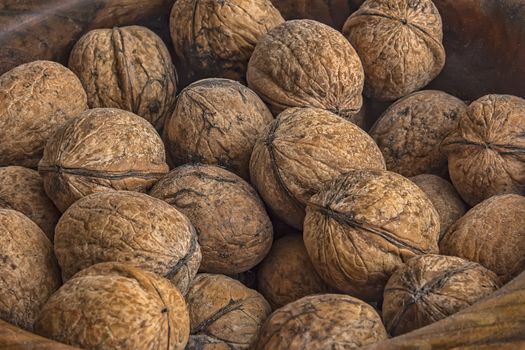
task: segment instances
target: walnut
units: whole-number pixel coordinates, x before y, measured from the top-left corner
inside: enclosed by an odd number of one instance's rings
[[[37,171],[19,166],[9,166],[0,168],[0,208],[17,210],[25,215],[38,225],[44,232],[51,241],[53,241],[55,226],[60,216],[60,213],[45,193],[42,180]]]
[[[325,110],[313,108],[292,108],[280,114],[265,133],[258,140],[251,155],[250,168],[251,180],[265,202],[278,217],[286,223],[298,229],[302,229],[304,217],[304,207],[309,198],[319,190],[323,184],[353,169],[366,168],[385,169],[384,160],[379,149],[370,136],[353,124]]]
[[[448,134],[457,128],[459,117],[467,108],[464,102],[457,98],[440,91],[427,90],[414,93],[396,102],[388,108],[370,130],[370,134],[377,143],[385,158],[387,169],[405,176],[413,176],[426,173],[447,176],[447,155],[439,151],[439,145]]]
[[[354,49],[339,32],[321,23],[310,20],[293,20],[288,21],[272,30],[258,42],[248,66],[247,79],[249,85],[263,100],[269,104],[273,112],[277,114],[290,107],[314,107],[328,110],[345,118],[350,118],[359,111],[362,105],[362,92],[364,80],[364,74],[361,62]]]
[[[0,76],[0,166],[17,165],[36,168],[42,155],[45,144],[55,130],[60,126],[87,108],[87,101],[86,94],[80,82],[74,73],[58,63],[47,61],[36,61],[18,66]]]
[[[272,224],[265,210],[264,205],[252,187],[238,176],[224,169],[213,166],[201,165],[188,165],[177,168],[161,179],[152,189],[150,193],[153,197],[162,199],[187,216],[195,226],[197,232],[202,253],[201,271],[216,273],[232,274],[246,271],[252,268],[261,261],[271,248],[273,235]]]
[[[39,227],[28,218],[19,212],[8,209],[0,209],[0,318],[28,330],[32,330],[34,322],[41,307],[51,295],[61,285],[60,274],[53,252],[53,245]]]
[[[223,166],[245,179],[249,179],[249,160],[256,140],[274,118],[262,100],[250,89],[235,81],[224,79],[205,79],[194,83],[184,89],[178,97],[175,111],[166,121],[164,132],[164,139],[175,164],[180,165],[196,162]]]
[[[335,349],[353,349],[387,339],[388,336],[379,316],[373,307],[351,296],[334,294],[323,294],[325,295],[308,296],[291,303],[275,311],[265,323],[261,332],[257,347],[258,350]]]
[[[64,211],[77,200],[89,194],[96,192],[108,191],[113,189],[120,190],[146,191],[169,170],[166,162],[164,146],[160,137],[152,126],[144,119],[130,112],[108,108],[100,108],[86,111],[60,128],[49,140],[44,151],[44,155],[39,164],[39,171],[42,176],[46,192],[60,211]]]
[[[495,196],[479,204],[470,210],[447,231],[440,243],[440,252],[443,254],[456,256],[479,263],[490,270],[495,272],[505,284],[525,269],[525,220],[525,197],[511,194]]]
[[[424,192],[413,183],[400,175],[387,171],[355,170],[329,183],[317,194],[311,198],[307,207],[304,228],[304,239],[306,248],[315,268],[321,277],[334,288],[368,301],[380,301],[384,287],[391,274],[406,261],[414,256],[438,252],[439,224],[439,215]]]
[[[89,108],[107,107],[123,109],[134,113],[146,119],[158,130],[162,128],[165,118],[171,113],[175,101],[177,78],[169,52],[162,40],[154,33],[145,27],[137,26],[93,30],[84,35],[74,46],[69,59],[69,67],[80,79],[87,93]]]
[[[328,292],[329,288],[319,276],[316,272],[308,255],[301,235],[293,234],[289,234],[275,241],[269,254],[259,266],[257,275],[258,279],[258,289],[275,309],[306,296],[321,293]]]
[[[497,275],[478,264],[460,258],[436,255],[422,255],[409,260],[407,264],[396,270],[389,280],[385,288],[382,312],[384,321],[387,329],[391,335],[396,336],[422,327],[447,317],[469,306],[498,289],[501,284]]]
[[[354,47],[362,61],[366,78],[364,92],[369,97],[381,100],[394,100],[407,95],[424,87],[439,74],[445,64],[445,52],[442,42],[443,35],[441,18],[437,9],[431,0],[367,0],[360,8],[349,17],[343,28],[343,33]]]
[[[345,21],[350,14],[355,5],[351,3],[356,1],[354,0],[283,0],[272,0],[273,4],[280,12],[286,20],[299,19],[312,19],[328,25],[338,30],[341,29]]]
[[[66,211],[57,224],[55,238],[55,252],[62,271],[63,279],[67,280],[80,270],[101,262],[116,261],[137,266],[165,277],[175,284],[184,295],[198,270],[201,258],[200,249],[194,229],[187,217],[161,200],[140,193],[124,191],[112,191],[93,194],[83,198],[75,203]]]
[[[271,4],[270,0],[203,0],[199,1],[189,0],[177,0],[171,12],[170,25],[171,36],[176,54],[178,71],[186,73],[185,80],[192,82],[203,78],[216,77],[243,80],[245,75],[248,62],[258,40],[272,28],[284,21],[278,10]]]
[[[254,290],[247,288],[239,282],[223,275],[199,274],[195,279],[186,298],[189,308],[191,324],[191,334],[187,349],[191,350],[212,349],[230,349],[234,350],[243,349],[251,349],[255,343],[261,327],[271,311],[270,307],[264,297]]]
[[[461,199],[452,184],[436,175],[423,174],[409,179],[425,192],[439,214],[440,220],[440,239],[444,235],[448,228],[463,216],[467,210],[465,203]]]
[[[487,95],[473,102],[463,114],[460,119],[459,127],[442,142],[442,150],[448,155],[449,171],[452,182],[465,201],[472,206],[495,195],[513,193],[525,195],[525,99],[508,95]]]
[[[44,305],[35,324],[36,333],[67,344],[88,349],[158,349],[183,350],[186,344],[189,336],[189,318],[187,306],[182,295],[169,281],[154,274],[131,266],[113,262],[109,262],[92,266],[80,272],[62,286]]]

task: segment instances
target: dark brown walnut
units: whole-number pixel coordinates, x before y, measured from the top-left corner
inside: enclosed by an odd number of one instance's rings
[[[39,164],[39,172],[43,179],[45,191],[60,211],[64,212],[69,206],[79,199],[92,193],[114,190],[127,190],[145,192],[168,171],[164,146],[160,137],[152,126],[144,119],[130,112],[109,108],[99,108],[86,111],[57,130],[46,145],[43,157]]]
[[[18,165],[35,168],[41,158],[45,144],[56,129],[79,113],[87,109],[86,94],[80,82],[73,72],[58,63],[47,61],[37,61],[18,66],[0,76],[0,166]]]
[[[170,27],[171,35],[176,55],[178,72],[186,74],[185,81],[190,82],[204,78],[217,77],[239,80],[244,80],[248,62],[257,43],[270,29],[280,24],[284,21],[278,10],[273,6],[270,0],[225,0],[221,1],[211,0],[177,0],[172,8],[170,20]]]
[[[307,207],[304,228],[304,239],[306,248],[316,270],[323,279],[336,289],[368,301],[381,301],[384,287],[392,273],[405,262],[414,256],[438,252],[439,224],[439,215],[427,195],[412,182],[398,174],[386,171],[355,170],[329,183],[317,194],[311,198]]]
[[[273,112],[277,114],[290,107],[314,107],[328,110],[345,118],[350,118],[361,110],[362,103],[362,92],[364,80],[363,68],[361,62],[354,49],[338,31],[323,24],[312,20],[293,20],[288,21],[272,30],[259,41],[249,62],[247,73],[248,84],[263,100],[269,104]]]
[[[293,108],[281,113],[256,143],[250,161],[251,182],[256,187],[264,201],[282,221],[301,230],[303,226],[305,204],[311,196],[319,191],[323,184],[353,169],[368,168],[385,170],[384,159],[379,149],[371,137],[355,125],[325,110],[313,108]]]
[[[87,349],[160,349],[183,350],[187,342],[189,334],[189,318],[187,305],[181,293],[167,280],[155,274],[124,264],[110,262],[92,266],[80,272],[62,286],[44,305],[35,324],[36,333],[63,343]]]
[[[294,234],[290,234],[278,240],[274,243],[270,252],[259,266],[257,271],[258,285],[258,289],[275,310],[289,303],[309,295],[324,293],[329,291],[328,287],[315,270],[308,255],[301,235]]]
[[[449,171],[452,182],[465,201],[472,206],[495,195],[513,193],[525,195],[525,99],[508,95],[487,95],[473,102],[463,114],[460,119],[459,127],[442,142],[442,150],[448,155]]]
[[[172,112],[175,101],[177,77],[169,52],[162,40],[154,33],[145,27],[137,26],[128,26],[119,28],[94,30],[87,33],[75,44],[69,59],[69,68],[76,73],[86,90],[89,108],[107,107],[123,109],[134,113],[146,119],[158,130],[162,128],[165,118]]]
[[[370,134],[377,143],[385,158],[387,169],[405,176],[415,176],[421,174],[433,174],[446,176],[447,172],[447,155],[441,152],[439,147],[444,138],[451,132],[457,128],[460,116],[467,108],[466,104],[457,98],[440,91],[427,90],[414,93],[398,101],[388,108],[370,130]]]
[[[463,216],[467,210],[467,207],[460,197],[451,183],[436,175],[422,174],[409,179],[413,182],[426,194],[439,214],[440,220],[440,238],[444,235],[448,228]]]
[[[335,29],[340,30],[351,12],[355,7],[354,0],[334,0],[336,1],[328,0],[271,0],[274,5],[286,20],[299,19],[311,19],[329,25]]]
[[[257,345],[257,350],[298,350],[331,349],[337,350],[344,349],[355,349],[367,345],[389,338],[379,316],[373,307],[351,296],[334,294],[322,294],[324,295],[308,296],[291,303],[275,311],[264,324]]]
[[[201,258],[200,249],[195,231],[188,218],[178,211],[162,201],[144,194],[126,191],[112,191],[90,195],[76,202],[66,211],[57,224],[55,236],[55,252],[65,281],[69,279],[80,270],[101,262],[116,261],[137,266],[165,277],[175,284],[184,295],[198,270]]]
[[[41,307],[61,284],[60,273],[53,252],[53,245],[39,227],[23,214],[14,210],[0,208],[0,318],[27,330],[32,330],[34,322]]]
[[[476,263],[455,257],[435,255],[425,255],[413,258],[395,272],[389,280],[385,288],[382,309],[383,318],[386,328],[392,336],[403,334],[443,319],[471,305],[481,299],[491,294],[500,287],[501,283],[495,273]]]
[[[343,28],[343,33],[354,47],[362,61],[366,77],[364,93],[369,97],[381,100],[394,100],[407,95],[422,88],[432,81],[441,71],[445,62],[445,51],[442,43],[443,35],[441,18],[439,12],[431,0],[366,0],[360,8],[349,17]]]
[[[456,256],[479,263],[497,274],[505,284],[525,269],[525,210],[525,197],[512,194],[495,196],[479,204],[470,210],[447,231],[440,243],[440,250],[441,254]]]
[[[249,161],[255,142],[268,124],[272,122],[274,118],[264,103],[253,91],[239,83],[231,80],[214,78],[201,80],[192,84],[183,90],[178,97],[174,112],[166,121],[164,132],[164,139],[175,164],[180,165],[188,163],[203,163],[223,166],[245,179],[249,179]]]
[[[54,231],[55,226],[60,216],[60,213],[45,193],[42,180],[37,171],[19,166],[9,166],[0,168],[0,208],[17,210],[25,215],[38,225],[44,232],[51,241],[53,241]]]
[[[199,274],[195,279],[186,297],[189,309],[191,325],[191,333],[187,348],[189,350],[224,350],[253,349],[262,325],[271,312],[271,308],[263,296],[254,290],[248,288],[239,282],[223,275]]]
[[[247,271],[259,263],[266,255],[271,248],[273,237],[273,231],[271,222],[265,210],[264,205],[252,187],[242,179],[229,171],[218,167],[205,165],[187,165],[175,169],[165,176],[152,189],[149,195],[163,200],[187,216],[194,225],[197,232],[202,255],[201,271],[216,273],[233,274]]]

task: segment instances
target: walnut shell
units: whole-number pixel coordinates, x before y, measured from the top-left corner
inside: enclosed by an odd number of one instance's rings
[[[175,164],[180,165],[188,163],[203,163],[223,166],[245,179],[249,179],[249,161],[256,140],[263,132],[266,126],[274,120],[273,116],[264,103],[252,90],[235,81],[224,79],[206,79],[193,83],[182,91],[178,97],[174,112],[166,121],[164,132],[164,139]]]
[[[272,0],[272,2],[286,20],[299,19],[312,19],[330,26],[338,30],[340,30],[354,7],[353,0]]]
[[[273,237],[273,231],[271,222],[265,210],[264,205],[252,187],[238,176],[224,169],[213,166],[201,165],[188,165],[177,168],[164,177],[152,188],[150,195],[165,201],[188,217],[194,225],[197,232],[202,253],[201,271],[216,273],[232,274],[247,271],[259,263],[266,255],[271,248]]]
[[[247,74],[248,85],[268,104],[276,115],[288,107],[313,107],[325,109],[348,119],[359,111],[362,105],[362,92],[364,80],[364,73],[360,60],[352,46],[348,42],[339,32],[321,23],[310,20],[291,20],[273,29],[259,41],[249,62]]]
[[[55,226],[60,216],[60,213],[45,193],[42,180],[37,171],[19,166],[9,166],[0,168],[0,208],[17,210],[25,215],[38,225],[44,232],[51,241],[53,241]]]
[[[308,296],[291,303],[275,311],[264,324],[257,346],[257,350],[297,350],[332,349],[336,350],[345,349],[353,349],[387,339],[388,336],[379,316],[373,307],[351,296],[334,294],[323,294],[325,295]]]
[[[384,159],[378,147],[369,135],[353,124],[325,110],[313,108],[292,108],[280,114],[263,135],[258,140],[251,155],[250,168],[251,182],[256,187],[264,201],[281,220],[295,228],[302,229],[304,217],[304,207],[309,198],[319,190],[323,184],[351,170],[360,168],[385,169]]]
[[[38,334],[64,343],[88,349],[158,349],[183,350],[186,344],[189,336],[189,318],[187,306],[182,295],[169,281],[154,274],[131,266],[113,262],[94,265],[80,272],[62,286],[44,305],[35,324],[35,329]]]
[[[409,260],[407,264],[396,270],[389,280],[385,288],[383,305],[382,310],[384,322],[389,333],[394,336],[406,333],[430,324],[447,317],[471,305],[480,299],[489,295],[500,287],[501,283],[495,273],[478,264],[456,257],[433,255],[422,255]]]
[[[169,170],[166,161],[164,146],[160,137],[152,126],[144,119],[130,112],[108,108],[100,108],[86,111],[64,125],[50,138],[44,151],[44,155],[39,164],[39,171],[43,179],[45,191],[59,210],[63,212],[77,200],[92,193],[113,190],[146,191]]]
[[[468,108],[464,102],[455,97],[440,91],[427,90],[414,93],[396,102],[388,108],[374,125],[369,133],[377,143],[384,156],[388,170],[399,173],[404,176],[414,176],[427,173],[447,176],[447,155],[441,152],[439,147],[444,138],[451,132],[457,128],[460,114]]]
[[[409,180],[395,173],[385,171],[355,170],[329,183],[317,194],[312,197],[307,207],[304,229],[304,239],[306,248],[315,268],[323,279],[336,289],[369,301],[380,301],[384,287],[391,274],[406,261],[414,256],[438,252],[439,224],[439,215],[426,194]]]
[[[62,271],[63,279],[67,280],[80,270],[101,262],[116,261],[131,264],[166,277],[178,287],[180,291],[184,294],[198,270],[201,258],[200,249],[194,229],[187,217],[161,200],[140,193],[124,191],[112,191],[93,194],[78,201],[66,211],[57,224],[55,236],[55,252]]]
[[[187,295],[191,324],[191,334],[187,349],[211,350],[228,349],[251,349],[256,340],[263,323],[270,314],[271,309],[264,297],[254,290],[248,288],[239,282],[223,275],[199,274],[195,279]]]
[[[270,0],[202,0],[198,1],[190,0],[177,0],[172,8],[170,20],[170,31],[177,59],[177,71],[186,73],[185,79],[190,82],[204,78],[219,77],[237,80],[244,80],[248,62],[258,40],[272,28],[284,21],[278,10],[273,6]]]
[[[452,182],[465,201],[472,206],[495,195],[513,193],[525,195],[525,99],[508,95],[487,95],[472,103],[461,117],[459,127],[442,142],[442,150],[448,154],[449,171]]]
[[[294,234],[290,234],[278,240],[274,243],[270,252],[259,266],[257,274],[258,280],[258,289],[274,309],[279,308],[289,303],[309,295],[324,293],[329,291],[329,288],[316,272],[308,255],[301,235]]]
[[[363,65],[365,73],[365,95],[372,98],[382,100],[394,100],[407,95],[424,87],[440,73],[445,63],[445,52],[442,42],[443,34],[441,17],[436,7],[431,0],[366,0],[360,8],[349,17],[343,28],[343,32],[358,53]]]
[[[39,310],[51,295],[61,285],[60,274],[53,252],[53,245],[39,227],[23,214],[14,210],[0,208],[0,318],[28,330],[32,330],[34,322],[38,315]]]
[[[48,61],[36,61],[18,66],[0,76],[0,166],[17,165],[36,168],[41,157],[46,142],[57,128],[81,112],[87,109],[87,101],[86,94],[79,80],[72,71],[57,63]]]
[[[512,194],[495,196],[479,204],[470,210],[450,228],[440,242],[440,252],[443,254],[456,256],[479,263],[490,270],[495,272],[505,284],[525,269],[525,197]]]
[[[154,33],[145,27],[137,26],[93,30],[84,35],[75,45],[71,53],[68,64],[71,70],[77,74],[87,93],[89,108],[109,107],[126,110],[134,113],[146,119],[159,131],[162,127],[165,119],[171,112],[174,106],[177,87],[177,76],[168,50],[162,40]]]
[[[448,228],[463,216],[467,212],[467,207],[460,197],[451,183],[436,175],[422,174],[409,179],[413,182],[426,194],[439,214],[440,220],[440,239],[444,235]]]

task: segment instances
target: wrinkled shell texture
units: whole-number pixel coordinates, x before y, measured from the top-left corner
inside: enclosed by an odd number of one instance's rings
[[[280,12],[286,20],[299,19],[311,19],[329,25],[339,31],[348,17],[351,11],[348,0],[271,0],[274,5]]]
[[[201,271],[228,274],[244,272],[258,264],[270,250],[273,238],[273,231],[271,222],[265,210],[264,205],[253,188],[241,178],[226,170],[215,166],[188,165],[176,168],[158,182],[152,189],[150,195],[165,201],[188,217],[194,225],[197,233],[202,253]]]
[[[493,197],[479,204],[470,210],[447,231],[440,243],[440,252],[443,254],[456,256],[479,263],[497,274],[505,284],[525,269],[525,197],[517,195],[502,195]]]
[[[171,112],[175,101],[177,77],[169,52],[162,40],[155,34],[147,28],[138,26],[130,26],[118,28],[93,30],[84,35],[76,44],[71,53],[69,61],[69,67],[80,79],[86,91],[90,108],[108,107],[126,110],[134,113],[146,119],[158,130],[162,128],[164,120]]]
[[[311,196],[319,191],[323,184],[353,169],[385,169],[384,159],[379,149],[371,137],[355,125],[327,111],[313,108],[293,108],[281,113],[270,126],[266,133],[259,138],[252,153],[250,164],[251,181],[257,189],[265,202],[278,217],[286,223],[300,230],[303,226],[305,204]]]
[[[117,263],[105,263],[96,265],[84,270],[62,286],[47,302],[42,309],[35,325],[36,333],[60,342],[87,349],[152,349],[183,350],[189,337],[189,318],[187,306],[182,295],[170,282],[156,275],[134,267]]]
[[[406,261],[414,256],[438,252],[439,224],[439,215],[426,195],[412,182],[395,173],[384,171],[357,170],[349,173],[328,184],[316,195],[312,197],[306,211],[304,238],[306,248],[315,268],[324,280],[338,290],[358,297],[364,300],[377,301],[381,299],[384,287],[391,274]]]
[[[385,288],[383,305],[382,309],[384,322],[389,333],[394,336],[406,333],[422,327],[447,317],[471,305],[482,298],[487,296],[499,288],[500,282],[496,274],[478,264],[456,257],[433,255],[426,255],[413,258],[405,265],[396,271],[389,280]]]
[[[373,307],[355,298],[345,295],[325,294],[321,295],[304,297],[277,310],[266,321],[261,332],[257,348],[259,350],[281,350],[353,349],[387,339],[388,336],[379,316]]]
[[[45,193],[42,180],[37,171],[19,166],[9,166],[0,168],[0,208],[17,210],[25,215],[39,226],[51,241],[53,240],[55,226],[60,216],[60,213]]]
[[[344,26],[343,32],[358,53],[363,65],[366,77],[365,88],[365,94],[369,97],[381,100],[394,100],[407,95],[425,86],[439,74],[445,64],[445,52],[442,42],[443,35],[441,18],[437,9],[431,0],[367,0],[358,11],[351,15]]]
[[[257,139],[274,119],[270,111],[261,99],[250,89],[235,81],[224,79],[205,79],[191,85],[182,91],[177,100],[175,111],[167,121],[164,131],[164,137],[167,147],[176,166],[188,163],[201,163],[219,165],[227,168],[245,179],[249,179],[249,161],[254,146]]]
[[[361,62],[354,49],[339,32],[323,24],[310,20],[295,20],[288,21],[272,30],[265,36],[258,43],[248,65],[247,80],[249,85],[264,101],[268,103],[275,115],[290,107],[315,107],[329,110],[343,117],[348,118],[360,111],[362,104],[362,92],[364,80],[364,74]]]
[[[39,310],[51,295],[61,285],[60,274],[53,252],[53,247],[51,243],[39,227],[24,215],[16,211],[8,209],[0,209],[0,318],[27,330],[32,330],[34,322],[38,315]]]
[[[448,155],[449,171],[452,182],[465,201],[472,206],[495,195],[510,193],[525,195],[525,99],[508,95],[487,95],[472,103],[461,117],[459,127],[443,141],[442,148]]]
[[[295,234],[290,234],[278,240],[274,243],[270,252],[263,262],[259,266],[257,271],[258,285],[258,289],[273,307],[275,309],[306,296],[328,292],[329,288],[316,272],[308,255],[301,235]]]
[[[271,4],[270,0],[177,0],[171,12],[170,25],[171,36],[177,57],[177,67],[181,73],[186,71],[189,82],[204,78],[217,77],[239,80],[244,80],[249,59],[259,39],[271,29],[284,21],[278,10]]]
[[[195,278],[186,298],[189,307],[191,324],[191,333],[190,340],[188,345],[189,349],[228,349],[232,350],[241,349],[251,349],[255,343],[263,323],[270,314],[271,309],[264,297],[254,290],[247,288],[239,282],[223,275],[201,274]]]
[[[168,171],[164,146],[160,137],[152,126],[144,119],[130,112],[109,108],[99,108],[86,111],[60,128],[50,139],[44,151],[44,156],[39,164],[39,171],[43,179],[45,191],[62,213],[77,200],[92,193],[113,190],[146,191]]]
[[[440,237],[442,237],[451,225],[461,218],[467,212],[467,207],[460,197],[451,183],[435,175],[423,174],[410,178],[429,198],[439,214],[440,220]]]
[[[78,114],[87,109],[87,99],[86,94],[78,78],[67,68],[57,63],[48,61],[37,61],[21,65],[0,76],[0,166],[18,165],[35,168],[42,156],[43,150],[47,140],[58,127]]]
[[[88,196],[78,201],[66,211],[57,224],[55,238],[55,251],[65,281],[82,269],[101,262],[116,261],[135,265],[168,278],[184,293],[197,272],[201,258],[200,250],[194,229],[187,217],[164,202],[141,193],[122,191],[112,191]]]
[[[427,90],[414,93],[394,103],[381,117],[370,130],[370,134],[377,143],[385,158],[387,169],[405,176],[415,176],[421,174],[447,175],[447,155],[441,152],[439,147],[444,138],[451,132],[457,128],[460,115],[468,108],[465,103],[457,98],[440,91]]]

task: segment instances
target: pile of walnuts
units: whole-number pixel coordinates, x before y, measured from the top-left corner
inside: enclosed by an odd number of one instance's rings
[[[148,28],[137,26],[91,30],[73,46],[67,67],[51,61],[35,61],[16,67],[0,78],[0,318],[35,333],[76,347],[88,349],[348,349],[369,345],[420,328],[456,313],[493,292],[525,270],[525,100],[516,96],[492,94],[467,103],[442,91],[423,90],[440,72],[446,61],[441,18],[432,0],[305,1],[279,0],[177,0],[172,9],[169,26],[172,42],[166,43]],[[363,105],[364,98],[390,105],[376,121]]]

